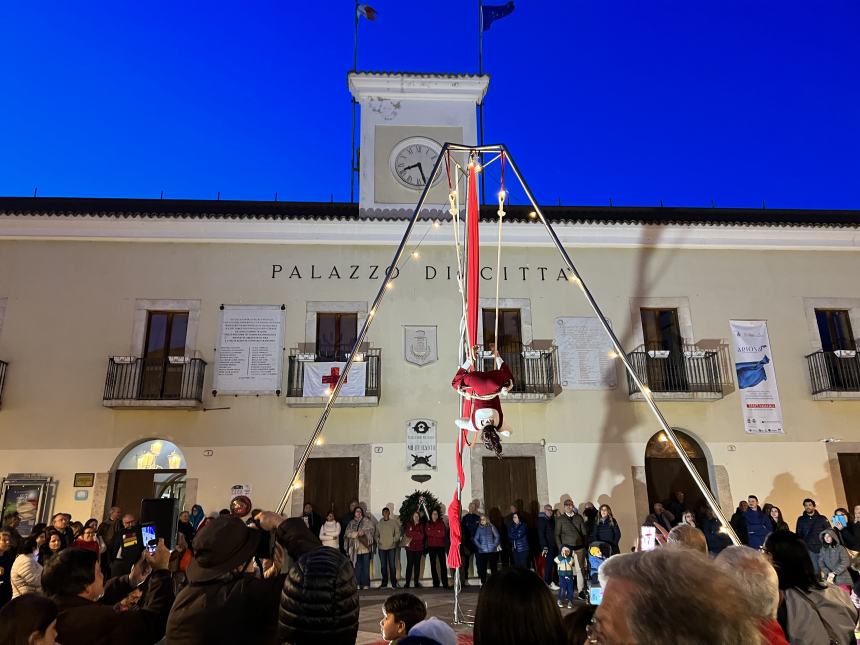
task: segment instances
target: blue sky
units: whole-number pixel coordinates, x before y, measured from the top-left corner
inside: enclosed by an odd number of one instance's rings
[[[483,40],[485,69],[492,78],[485,109],[486,141],[507,143],[541,203],[642,205],[753,206],[812,208],[860,208],[860,4],[853,0],[816,3],[788,1],[739,2],[520,0],[514,13],[493,25]],[[186,2],[110,3],[94,2],[3,3],[0,19],[0,195],[79,196],[166,197],[244,199],[344,201],[349,199],[350,100],[345,77],[353,62],[353,3],[349,0],[310,3],[270,2]],[[360,24],[360,70],[477,72],[477,2],[375,0],[378,20]]]

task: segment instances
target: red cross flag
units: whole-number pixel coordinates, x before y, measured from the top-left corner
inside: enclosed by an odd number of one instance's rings
[[[303,397],[326,397],[335,387],[345,363],[341,362],[304,362],[303,389]],[[366,372],[367,364],[363,362],[356,362],[352,366],[341,390],[339,396],[366,396]]]
[[[376,19],[377,13],[375,9],[366,4],[359,4],[357,7],[358,16],[362,16],[371,21],[373,21]]]

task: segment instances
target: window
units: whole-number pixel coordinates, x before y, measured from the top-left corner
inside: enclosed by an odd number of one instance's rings
[[[849,310],[841,309],[820,309],[816,308],[815,313],[821,344],[822,351],[829,352],[840,350],[857,350],[850,320]]]
[[[148,311],[147,317],[146,333],[142,360],[141,393],[139,397],[149,399],[161,399],[180,398],[184,366],[182,362],[171,362],[170,357],[185,357],[186,339],[188,329],[189,311]]]
[[[357,336],[358,318],[358,313],[327,313],[317,312],[316,317],[316,349],[317,359],[323,361],[346,361],[346,355],[351,352]]]
[[[646,351],[657,350],[667,350],[674,353],[681,349],[682,341],[678,319],[678,312],[676,308],[641,308],[640,313],[642,325],[644,346]]]
[[[509,352],[520,352],[522,348],[521,313],[519,309],[499,309],[499,317],[498,338],[494,338],[495,333],[496,309],[484,308],[482,312],[483,321],[483,344],[485,349],[489,350],[492,343],[497,342],[500,353]]]
[[[643,341],[648,385],[654,392],[689,392],[689,387],[683,353],[683,342],[676,308],[640,308],[640,314],[643,332]]]

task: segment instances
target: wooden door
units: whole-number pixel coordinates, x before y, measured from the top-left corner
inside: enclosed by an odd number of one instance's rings
[[[508,515],[510,505],[515,503],[524,516],[522,519],[528,524],[536,518],[540,508],[537,492],[534,457],[506,457],[502,460],[492,457],[484,457],[483,462],[484,507],[494,524],[500,525],[504,517]]]
[[[188,320],[188,312],[169,312],[150,311],[148,315],[147,330],[144,351],[140,395],[141,399],[173,399],[180,398],[182,387],[183,363],[170,363],[170,357],[180,357],[185,355]]]
[[[124,514],[131,514],[139,519],[141,500],[154,497],[154,476],[157,470],[117,470],[115,477],[113,496],[111,506],[119,506]]]
[[[349,502],[358,498],[359,486],[359,457],[347,457],[343,458],[310,458],[305,466],[304,501],[311,504],[316,512],[323,518],[331,509],[335,514],[338,519],[348,511]]]
[[[847,504],[849,512],[849,516],[853,516],[853,510],[856,505],[860,504],[860,453],[839,453],[838,456],[841,474],[847,500]]]

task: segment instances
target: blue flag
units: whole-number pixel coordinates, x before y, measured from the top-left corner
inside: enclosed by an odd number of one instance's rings
[[[745,389],[757,385],[763,381],[767,380],[767,377],[764,366],[770,362],[769,358],[766,354],[760,361],[736,363],[736,369],[739,389]]]
[[[513,1],[510,1],[503,5],[497,5],[481,6],[481,30],[485,31],[489,30],[493,22],[507,16],[513,12],[515,8]]]

